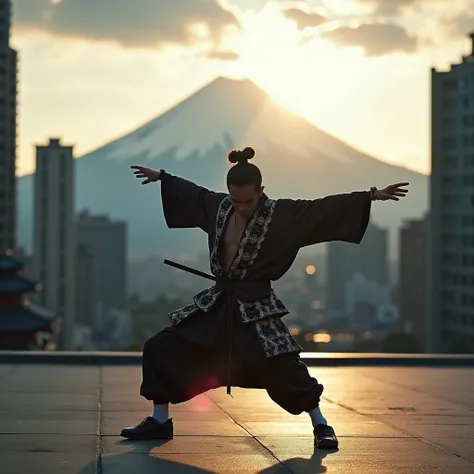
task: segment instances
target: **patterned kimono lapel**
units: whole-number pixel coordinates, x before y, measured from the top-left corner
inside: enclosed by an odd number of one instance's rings
[[[221,202],[218,209],[216,220],[215,237],[213,247],[210,258],[210,265],[212,273],[217,277],[224,275],[224,271],[218,257],[218,252],[222,234],[226,226],[232,212],[233,205],[231,200],[229,197],[225,197]]]
[[[269,199],[265,194],[261,199],[259,206],[245,228],[235,256],[228,273],[229,278],[244,278],[248,267],[253,263],[257,256],[261,246],[266,236],[272,217],[276,201]],[[229,219],[232,213],[233,207],[230,197],[226,197],[221,203],[219,207],[216,220],[215,239],[210,259],[211,271],[216,276],[224,276],[224,271],[218,257],[218,251],[220,242]]]

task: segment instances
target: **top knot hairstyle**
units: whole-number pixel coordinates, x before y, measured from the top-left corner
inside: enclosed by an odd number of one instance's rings
[[[237,163],[241,164],[245,164],[255,156],[255,152],[253,148],[249,147],[246,147],[243,151],[238,150],[234,150],[230,152],[228,158],[229,162],[233,164]]]
[[[235,166],[232,166],[227,175],[227,186],[233,185],[234,186],[241,187],[249,185],[253,185],[257,191],[261,188],[262,182],[262,176],[258,167],[248,162],[255,156],[255,151],[252,147],[247,147],[243,150],[233,150],[229,153],[228,158],[229,162]]]

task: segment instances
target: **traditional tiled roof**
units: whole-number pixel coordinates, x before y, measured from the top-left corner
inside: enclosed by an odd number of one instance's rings
[[[34,305],[29,305],[22,307],[0,308],[0,332],[26,332],[49,331],[54,320],[54,314]]]
[[[16,293],[36,291],[37,289],[38,282],[36,281],[21,275],[11,274],[4,274],[0,273],[0,293]]]
[[[0,273],[5,272],[19,271],[23,268],[24,264],[21,260],[6,253],[2,252],[0,255]]]

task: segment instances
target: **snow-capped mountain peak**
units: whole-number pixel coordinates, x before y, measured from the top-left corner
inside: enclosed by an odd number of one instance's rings
[[[302,118],[280,105],[250,80],[234,80],[221,77],[212,82],[168,111],[129,134],[115,141],[94,153],[100,153],[104,159],[124,162],[134,156],[140,156],[143,161],[152,161],[161,155],[172,151],[177,161],[192,157],[204,157],[219,147],[224,149],[241,148],[248,146],[254,147],[258,154],[264,154],[276,149],[304,159],[309,159],[321,149],[332,158],[344,162],[350,162],[354,150],[318,129]]]

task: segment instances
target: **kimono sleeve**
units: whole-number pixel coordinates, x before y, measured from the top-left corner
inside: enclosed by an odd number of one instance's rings
[[[199,228],[207,233],[209,229],[211,221],[218,207],[220,194],[209,190],[183,178],[171,175],[163,171],[160,178],[161,184],[161,193],[163,212],[166,223],[169,228]]]
[[[293,200],[293,230],[296,234],[296,240],[300,248],[322,242],[337,241],[360,244],[368,226],[370,218],[371,204],[370,193],[365,191],[360,191],[351,193],[331,195],[313,200]]]

